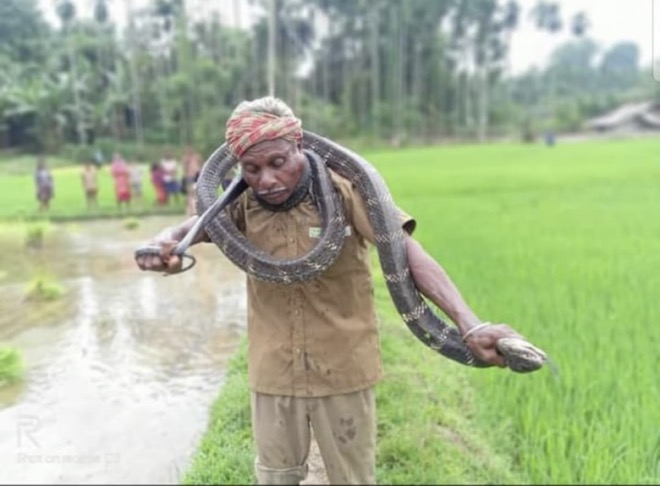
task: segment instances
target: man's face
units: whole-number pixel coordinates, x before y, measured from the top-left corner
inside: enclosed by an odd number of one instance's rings
[[[260,142],[254,145],[247,150],[239,160],[241,166],[243,178],[258,196],[270,204],[276,205],[285,202],[293,192],[301,177],[304,167],[304,156],[299,147],[284,139],[277,139]]]

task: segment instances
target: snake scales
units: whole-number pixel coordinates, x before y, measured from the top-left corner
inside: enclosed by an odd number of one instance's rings
[[[332,264],[342,249],[345,224],[343,208],[326,170],[326,166],[353,182],[364,202],[375,234],[375,242],[384,278],[396,308],[408,327],[419,340],[442,355],[464,365],[479,367],[489,366],[477,358],[466,346],[457,330],[435,315],[420,294],[414,283],[408,266],[405,238],[391,195],[381,176],[370,163],[348,149],[309,131],[304,131],[303,146],[310,162],[312,191],[322,222],[321,234],[317,244],[308,254],[287,260],[275,259],[249,242],[231,220],[226,212],[222,211],[205,225],[205,231],[226,256],[240,268],[256,278],[272,282],[291,283],[313,279]],[[202,168],[197,184],[198,213],[202,213],[217,200],[219,185],[238,160],[229,152],[227,145],[223,144],[209,158]],[[515,338],[503,338],[497,341],[497,349],[505,358],[510,369],[519,372],[534,371],[542,366],[546,358],[543,352],[526,341]]]

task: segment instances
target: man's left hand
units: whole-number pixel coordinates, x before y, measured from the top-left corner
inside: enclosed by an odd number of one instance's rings
[[[507,337],[512,337],[522,339],[526,339],[516,332],[509,326],[505,324],[493,324],[484,327],[470,334],[466,340],[466,344],[475,356],[482,361],[488,364],[500,367],[506,367],[507,364],[504,358],[498,351],[496,347],[497,340]]]

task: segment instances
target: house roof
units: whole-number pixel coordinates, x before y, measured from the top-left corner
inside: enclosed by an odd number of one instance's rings
[[[660,128],[660,115],[653,113],[656,104],[652,101],[644,101],[646,102],[632,103],[625,104],[610,112],[602,116],[591,119],[586,122],[586,127],[592,129],[613,129],[632,122],[638,122],[646,126],[653,128]]]

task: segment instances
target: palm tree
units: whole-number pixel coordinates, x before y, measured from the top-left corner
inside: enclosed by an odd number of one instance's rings
[[[268,44],[268,73],[267,77],[268,83],[268,93],[271,97],[275,95],[275,81],[276,59],[277,25],[276,16],[276,0],[269,0]]]
[[[371,107],[372,129],[372,135],[375,139],[380,137],[380,122],[378,109],[381,97],[380,92],[380,72],[379,39],[380,11],[380,3],[376,3],[372,8],[369,18],[369,30],[370,58],[371,72],[370,76],[371,80]]]
[[[506,98],[507,103],[510,103],[511,99],[511,90],[512,84],[511,80],[512,72],[510,50],[512,34],[518,25],[520,16],[520,6],[516,0],[509,0],[503,7],[502,25],[506,38],[505,42],[506,48],[506,62],[507,83]]]
[[[67,43],[70,71],[72,93],[73,91],[75,118],[79,144],[85,145],[87,140],[83,117],[82,108],[79,90],[79,81],[77,73],[77,61],[74,49],[74,39],[71,29],[76,16],[76,11],[75,4],[70,0],[58,0],[56,7],[56,12],[62,23]]]
[[[133,124],[137,143],[141,145],[143,142],[143,134],[141,110],[140,89],[139,76],[135,61],[135,29],[132,16],[133,12],[132,5],[132,0],[125,0],[128,27],[127,34],[129,47],[128,51],[129,68],[131,83]]]
[[[100,25],[106,24],[109,20],[110,16],[108,7],[107,0],[95,0],[93,8],[93,17],[96,22]]]
[[[232,4],[234,20],[234,26],[237,31],[242,29],[242,15],[241,4],[240,0],[233,0]],[[236,96],[239,101],[243,100],[245,96],[245,89],[242,82],[239,82],[237,88],[236,92]],[[239,58],[241,54],[241,49],[237,41],[233,54],[234,58]]]
[[[572,17],[571,24],[571,31],[575,37],[583,37],[586,33],[590,27],[590,23],[589,19],[585,13],[581,11],[577,13]]]
[[[480,5],[476,2],[469,0],[460,0],[453,11],[452,21],[451,42],[450,48],[451,52],[451,57],[457,90],[462,90],[460,97],[463,107],[463,122],[466,129],[470,132],[474,125],[471,98],[473,89],[472,82],[474,67],[474,54],[477,32],[476,19]],[[456,103],[455,125],[460,125],[460,103]]]
[[[553,35],[557,34],[562,30],[563,24],[561,17],[560,8],[559,4],[549,1],[539,0],[531,12],[531,15],[534,20],[537,27],[541,30]],[[551,70],[550,74],[549,95],[548,99],[549,105],[548,113],[552,112],[554,118],[554,105],[556,78],[554,70]]]
[[[530,14],[538,29],[553,34],[557,33],[562,30],[563,24],[560,13],[560,5],[551,1],[539,0],[530,13]]]

